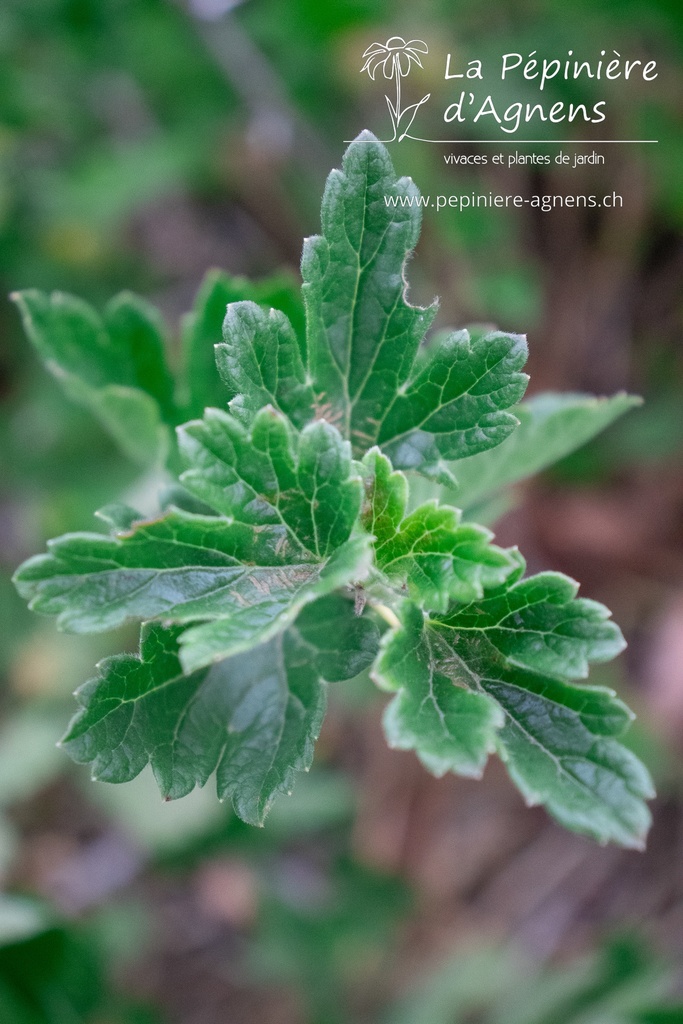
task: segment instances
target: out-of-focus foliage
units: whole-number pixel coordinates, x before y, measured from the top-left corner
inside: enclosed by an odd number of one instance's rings
[[[683,1005],[673,997],[676,974],[674,966],[652,955],[643,943],[632,937],[613,941],[593,954],[563,965],[540,970],[528,961],[521,949],[495,947],[457,954],[436,971],[422,978],[412,993],[397,1002],[383,1018],[383,1024],[410,1024],[418,1020],[423,1024],[462,1024],[473,1019],[484,1024],[643,1024],[657,1020],[674,1022],[683,1020]]]
[[[124,243],[125,220],[130,214],[175,189],[211,181],[207,171],[212,153],[235,109],[235,97],[181,9],[162,0],[117,0],[104,4],[91,0],[11,0],[3,6],[0,28],[2,75],[0,121],[2,125],[3,241],[2,274],[16,284],[55,285],[57,277],[76,279],[107,295],[116,276],[133,257],[132,248]]]
[[[250,977],[271,985],[283,982],[305,993],[311,1020],[325,1021],[334,1024],[352,1019],[349,1003],[377,980],[383,959],[396,948],[396,926],[409,907],[408,893],[396,880],[384,877],[342,859],[325,875],[315,875],[299,890],[286,891],[286,876],[264,901],[260,925],[247,960]]]
[[[2,1020],[12,1024],[94,1024],[98,1021],[106,1021],[112,1024],[157,1024],[159,1018],[151,1010],[122,1001],[106,984],[102,963],[104,948],[92,940],[85,929],[75,928],[60,920],[42,904],[24,897],[1,896],[0,901],[0,1015]]]

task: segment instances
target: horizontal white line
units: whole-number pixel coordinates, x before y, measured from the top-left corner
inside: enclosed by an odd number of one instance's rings
[[[439,144],[514,144],[589,144],[595,146],[600,146],[606,144],[656,144],[660,140],[604,140],[600,142],[593,140],[579,140],[571,139],[549,140],[500,139],[492,140],[430,140],[416,139],[413,141],[432,142]]]
[[[463,139],[445,140],[435,140],[418,138],[409,136],[410,140],[428,143],[450,145],[503,144],[546,144],[550,145],[561,144],[589,144],[597,147],[607,144],[658,144],[659,140],[646,139],[634,140],[604,140],[600,141],[592,140],[563,139],[555,140],[503,139],[487,140],[477,139],[467,140]],[[373,140],[359,140],[343,140],[345,145],[357,141],[364,142],[369,142]],[[390,141],[397,140],[387,140],[386,145]]]

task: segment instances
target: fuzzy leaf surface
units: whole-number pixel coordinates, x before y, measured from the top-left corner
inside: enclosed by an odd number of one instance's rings
[[[322,205],[322,234],[305,240],[302,263],[303,289],[307,315],[307,364],[316,397],[316,414],[335,423],[359,455],[378,443],[391,457],[397,469],[415,469],[443,479],[452,478],[443,461],[461,458],[500,444],[511,432],[518,421],[507,409],[522,398],[528,378],[520,372],[527,355],[524,337],[494,332],[483,337],[463,331],[439,336],[430,351],[417,353],[436,312],[436,304],[426,308],[412,306],[406,299],[405,262],[418,241],[421,218],[418,190],[410,178],[397,178],[386,149],[367,131],[347,149],[341,170],[334,170],[328,178]]]
[[[640,849],[651,820],[645,802],[654,793],[645,766],[617,740],[633,718],[625,705],[607,688],[579,686],[545,670],[557,660],[543,642],[536,652],[528,637],[508,655],[495,628],[470,628],[466,616],[463,628],[456,615],[427,617],[412,604],[402,609],[400,626],[386,636],[375,673],[380,686],[398,691],[385,712],[385,731],[392,746],[415,749],[421,760],[438,774],[449,769],[462,774],[480,774],[490,750],[496,749],[528,804],[542,803],[561,824],[603,842],[611,841]],[[568,618],[571,623],[569,644],[576,643],[573,670],[578,675],[584,660],[605,656],[605,636],[595,634],[594,609],[582,607]],[[477,728],[459,730],[458,707],[465,697],[479,698]],[[551,636],[557,624],[551,596],[537,606],[534,615],[540,620],[543,607],[549,616]],[[497,618],[490,607],[481,617],[492,624]]]
[[[266,310],[252,302],[239,302],[228,305],[223,327],[224,342],[216,346],[216,364],[227,389],[235,396],[230,403],[232,413],[248,424],[259,410],[268,404],[288,417],[295,426],[301,427],[314,417],[314,395],[306,375],[299,341],[286,314],[274,309]]]
[[[458,605],[440,619],[441,627],[474,637],[481,635],[512,664],[567,679],[579,679],[588,676],[590,662],[606,662],[617,656],[625,648],[625,642],[618,626],[610,618],[610,612],[604,605],[589,599],[577,598],[578,583],[558,572],[546,572],[522,579],[524,564],[518,554],[519,564],[515,581],[488,593],[484,599],[468,605]]]
[[[59,627],[76,632],[107,630],[129,619],[159,619],[180,624],[197,623],[179,636],[185,668],[192,670],[260,643],[291,623],[304,604],[366,575],[369,565],[369,539],[363,535],[350,536],[360,507],[361,482],[353,473],[347,444],[328,423],[312,423],[299,436],[275,411],[266,409],[255,420],[253,438],[230,415],[216,411],[207,420],[192,424],[192,454],[207,460],[201,473],[184,477],[185,487],[223,514],[210,516],[172,509],[157,520],[134,522],[130,509],[106,513],[113,528],[111,537],[93,533],[70,534],[50,543],[48,554],[28,560],[16,573],[17,586],[36,611],[57,616]]]
[[[312,560],[323,558],[349,538],[360,510],[362,484],[352,465],[349,446],[335,428],[323,421],[311,423],[299,434],[292,430],[286,418],[269,406],[256,414],[249,430],[236,419],[220,410],[207,410],[204,419],[184,425],[179,431],[179,446],[188,468],[181,476],[181,482],[194,496],[220,513],[253,528],[263,528],[266,535],[276,537],[280,559],[297,558]]]
[[[365,491],[362,517],[363,525],[375,538],[376,565],[397,588],[406,590],[417,603],[432,610],[445,612],[452,600],[469,602],[483,596],[485,588],[501,585],[518,566],[511,554],[492,544],[492,534],[486,528],[460,522],[460,513],[457,509],[431,502],[424,503],[407,516],[408,486],[404,473],[392,470],[389,460],[376,448],[364,457],[362,464]]]
[[[183,320],[183,371],[187,418],[200,417],[207,406],[224,407],[238,392],[222,380],[216,366],[215,347],[223,342],[222,330],[228,304],[245,302],[254,303],[280,311],[287,317],[299,337],[303,338],[305,330],[303,309],[299,289],[294,280],[285,274],[277,274],[260,281],[253,282],[241,277],[233,277],[221,271],[215,270],[207,272],[198,293],[192,310]]]
[[[276,794],[291,790],[296,772],[309,769],[325,711],[327,682],[349,678],[366,668],[376,653],[379,633],[371,620],[354,616],[352,603],[335,594],[307,607],[289,629],[252,650],[184,675],[179,656],[178,629],[150,623],[142,628],[140,655],[120,655],[101,662],[98,675],[76,693],[80,707],[62,744],[76,762],[89,764],[94,778],[118,783],[132,780],[149,762],[164,798],[176,799],[205,784],[215,771],[219,798],[231,798],[237,814],[251,824],[261,824]]]
[[[497,703],[484,693],[454,685],[451,677],[440,664],[438,648],[433,647],[434,637],[424,626],[423,614],[417,606],[408,603],[404,608],[402,628],[392,635],[390,644],[386,646],[375,671],[380,685],[399,691],[387,707],[384,716],[384,727],[389,746],[399,749],[414,749],[422,763],[438,777],[449,771],[469,777],[480,777],[490,754],[496,750],[496,733],[505,721]]]

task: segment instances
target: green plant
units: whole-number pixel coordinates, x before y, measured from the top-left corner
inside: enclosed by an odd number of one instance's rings
[[[422,976],[414,987],[396,1001],[382,1017],[383,1024],[410,1024],[417,1020],[429,1024],[463,1024],[475,1020],[480,1024],[656,1024],[679,1024],[683,1018],[683,1006],[676,999],[677,972],[674,964],[636,934],[614,937],[584,955],[560,964],[534,964],[521,948],[513,945],[460,950],[441,965]]]
[[[261,824],[276,793],[291,790],[296,771],[309,769],[325,710],[327,684],[353,677],[370,666],[377,685],[393,693],[383,721],[390,745],[413,750],[432,772],[480,776],[490,753],[498,752],[528,803],[542,803],[559,822],[596,839],[640,847],[648,827],[651,784],[646,768],[617,740],[633,716],[611,690],[583,685],[589,662],[610,660],[625,644],[603,605],[576,597],[577,583],[553,571],[527,577],[520,552],[494,546],[491,533],[437,500],[446,491],[464,509],[576,448],[635,403],[630,397],[548,396],[524,404],[526,344],[522,336],[478,329],[438,333],[422,344],[438,308],[409,305],[403,271],[419,235],[420,209],[412,180],[396,177],[385,147],[364,132],[329,178],[322,205],[322,235],[306,240],[302,263],[305,321],[295,290],[282,278],[253,288],[218,273],[210,276],[183,328],[183,362],[176,380],[168,369],[161,320],[147,304],[127,294],[116,298],[102,317],[76,298],[25,291],[17,296],[28,336],[73,397],[93,410],[129,454],[142,463],[164,461],[175,482],[162,493],[161,509],[148,517],[122,503],[98,512],[110,532],[66,534],[19,568],[15,583],[37,612],[56,616],[59,628],[77,633],[112,629],[131,619],[143,620],[140,653],[107,659],[77,695],[80,708],[62,745],[98,779],[123,783],[150,762],[163,796],[177,799],[216,773],[218,790],[246,821]],[[208,358],[226,308],[222,343],[215,345],[217,373]]]
[[[160,1018],[152,1009],[137,1005],[117,993],[108,982],[104,968],[108,953],[97,930],[61,920],[41,902],[25,896],[2,894],[0,898],[0,1014],[2,1020],[16,1024],[91,1024],[108,1021],[112,1024],[160,1024]]]

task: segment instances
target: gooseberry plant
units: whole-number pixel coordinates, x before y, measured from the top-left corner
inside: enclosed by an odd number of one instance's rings
[[[179,798],[216,776],[217,790],[246,822],[261,824],[276,794],[291,791],[296,772],[309,769],[325,712],[327,687],[369,671],[377,686],[391,694],[382,720],[389,745],[414,751],[430,772],[480,777],[490,754],[497,752],[528,804],[542,804],[562,825],[602,841],[640,848],[648,828],[652,785],[644,765],[618,740],[633,716],[612,690],[584,683],[590,662],[604,662],[622,651],[624,639],[603,605],[577,596],[578,584],[556,571],[527,576],[520,551],[495,546],[490,530],[472,521],[472,508],[490,512],[490,496],[583,443],[637,401],[621,394],[608,399],[548,394],[521,403],[527,383],[525,337],[481,328],[427,334],[438,309],[410,304],[404,272],[421,227],[413,180],[396,177],[386,148],[364,132],[329,176],[322,204],[322,233],[303,243],[303,300],[283,277],[255,284],[212,272],[182,328],[182,366],[173,378],[161,318],[147,303],[127,293],[115,298],[101,316],[75,297],[26,291],[16,296],[29,338],[72,398],[88,406],[134,460],[164,468],[169,478],[153,515],[116,503],[96,513],[109,531],[66,534],[18,568],[15,584],[37,613],[56,616],[59,629],[77,633],[110,630],[132,619],[142,622],[139,653],[109,657],[76,695],[79,706],[62,746],[98,780],[125,783],[150,764],[164,798]]]

